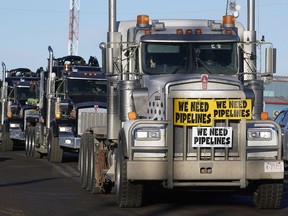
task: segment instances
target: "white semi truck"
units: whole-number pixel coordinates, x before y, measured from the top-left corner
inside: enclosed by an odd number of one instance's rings
[[[145,15],[139,15],[135,21],[116,21],[116,0],[109,0],[109,30],[106,43],[99,44],[103,54],[103,68],[106,72],[108,83],[108,91],[107,122],[97,122],[94,127],[88,127],[81,139],[79,165],[82,187],[93,192],[98,189],[108,194],[115,185],[116,198],[118,207],[140,207],[143,203],[143,190],[152,185],[157,185],[168,189],[219,188],[246,190],[251,193],[255,205],[259,208],[279,208],[282,196],[284,175],[284,166],[281,153],[281,130],[273,121],[267,119],[263,109],[263,100],[264,82],[269,81],[275,71],[276,48],[264,40],[256,40],[255,21],[255,0],[247,0],[247,14],[248,26],[246,31],[232,14],[228,13],[220,20],[190,19],[159,19],[151,20]],[[257,71],[257,47],[266,48],[266,72]],[[228,6],[232,12],[236,1],[230,1]]]

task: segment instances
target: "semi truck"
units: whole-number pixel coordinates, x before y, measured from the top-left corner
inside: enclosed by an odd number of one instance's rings
[[[38,158],[47,155],[48,160],[53,163],[57,163],[62,162],[63,158],[65,152],[78,153],[80,144],[80,138],[84,130],[81,122],[85,117],[81,113],[99,113],[106,112],[107,88],[107,84],[106,77],[99,66],[98,60],[94,57],[90,57],[88,64],[81,56],[76,56],[72,55],[59,58],[54,58],[53,49],[49,46],[48,48],[49,54],[47,71],[42,70],[40,73],[39,98],[38,109],[26,114],[27,123],[26,128],[26,137],[25,150],[28,157]],[[92,119],[88,125],[94,123]]]
[[[144,192],[156,186],[169,190],[180,189],[186,190],[217,189],[244,191],[250,194],[256,207],[260,208],[275,209],[280,207],[283,192],[284,166],[281,154],[281,130],[277,124],[267,118],[267,113],[263,112],[263,98],[264,84],[269,82],[275,71],[276,59],[276,50],[271,42],[266,42],[264,37],[260,40],[256,40],[255,21],[255,0],[247,0],[247,30],[236,19],[235,1],[227,1],[227,13],[220,19],[211,20],[205,19],[150,19],[148,15],[138,15],[136,20],[116,21],[116,0],[109,0],[109,30],[107,36],[107,43],[101,43],[103,65],[108,81],[107,121],[88,128],[81,138],[79,165],[81,187],[92,192],[101,191],[105,193],[115,192],[117,205],[121,208],[142,206],[144,201]],[[258,48],[265,51],[265,71],[257,71]]]
[[[6,70],[6,66],[4,62],[2,62],[3,74],[2,80],[1,95],[1,127],[0,131],[2,144],[0,149],[3,151],[12,151],[17,144],[24,147],[25,133],[25,119],[24,117],[26,113],[36,109],[36,105],[35,101],[36,95],[36,87],[39,83],[39,78],[36,73],[37,72],[33,72],[28,68],[17,68],[10,70]]]

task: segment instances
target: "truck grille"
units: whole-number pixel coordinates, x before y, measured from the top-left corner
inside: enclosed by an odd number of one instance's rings
[[[196,79],[192,80],[180,81],[166,85],[166,99],[167,103],[165,107],[166,111],[166,115],[165,119],[171,119],[173,129],[169,131],[174,135],[168,135],[168,140],[173,140],[173,144],[174,160],[220,161],[227,160],[242,160],[246,145],[246,119],[251,119],[252,115],[252,107],[251,100],[247,99],[245,94],[241,88],[241,84],[237,81],[233,80],[214,80],[212,76],[209,76],[209,82],[206,90],[203,90],[203,84]],[[206,127],[207,131],[212,131],[219,128],[223,128],[229,130],[229,145],[205,145],[195,144],[195,131]],[[186,115],[186,122],[183,120],[181,115]],[[194,129],[194,144],[192,147],[192,139]],[[215,135],[211,140],[218,139]],[[210,133],[205,136],[210,137]],[[216,113],[224,113],[222,115]],[[179,118],[177,122],[177,114]]]
[[[174,126],[174,160],[201,160],[205,161],[222,160],[240,160],[240,146],[238,138],[238,134],[240,130],[240,121],[229,121],[215,121],[213,127],[232,127],[232,148],[224,147],[226,148],[213,147],[209,148],[205,147],[206,148],[200,147],[192,147],[192,126],[187,127],[183,126]]]
[[[81,116],[79,119],[78,126],[78,134],[81,135],[89,128],[94,127],[100,128],[101,132],[102,131],[101,129],[106,130],[101,133],[106,134],[107,118],[107,113],[83,112],[82,111]]]

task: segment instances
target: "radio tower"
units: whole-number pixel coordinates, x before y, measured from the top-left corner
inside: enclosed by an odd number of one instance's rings
[[[69,32],[68,51],[68,55],[78,55],[78,48],[79,30],[79,23],[80,5],[80,0],[70,0],[70,11],[69,28]]]

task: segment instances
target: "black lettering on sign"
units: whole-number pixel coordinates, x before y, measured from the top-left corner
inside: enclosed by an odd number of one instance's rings
[[[193,112],[207,112],[209,110],[209,106],[208,102],[191,102],[190,106],[191,104],[190,111]]]
[[[188,112],[188,102],[179,102],[179,111],[183,111]]]
[[[206,136],[207,134],[207,128],[197,128],[197,135],[200,136],[204,136],[202,135]]]
[[[216,105],[218,109],[222,108],[226,109],[227,107],[226,105],[226,101],[216,101]]]
[[[229,101],[229,108],[246,108],[248,104],[247,105],[247,101]]]
[[[211,128],[210,131],[210,136],[226,136],[228,134],[228,130],[225,128]]]

